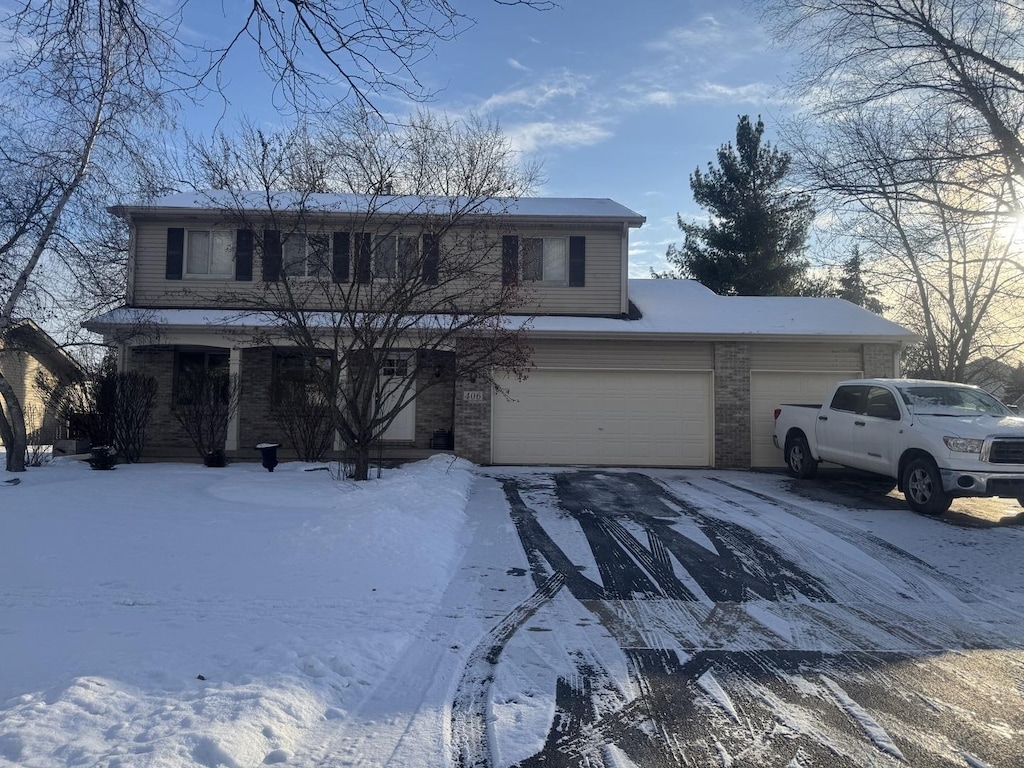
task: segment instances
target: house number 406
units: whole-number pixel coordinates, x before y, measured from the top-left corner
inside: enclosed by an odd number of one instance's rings
[[[463,392],[463,400],[467,402],[483,402],[484,398],[484,394],[482,390],[468,390]]]

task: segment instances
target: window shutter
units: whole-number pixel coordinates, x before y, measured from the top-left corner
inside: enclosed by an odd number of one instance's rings
[[[361,283],[369,283],[372,277],[371,262],[371,233],[362,232],[356,235],[356,240],[357,246],[355,276],[356,282]]]
[[[422,274],[422,280],[424,284],[435,285],[438,283],[439,239],[438,234],[424,234],[422,240],[423,253]]]
[[[333,235],[333,249],[332,272],[334,282],[339,283],[348,283],[350,278],[350,233],[346,232],[335,232]]]
[[[236,234],[235,267],[235,281],[252,281],[253,242],[253,231],[246,229],[237,229]]]
[[[182,279],[183,270],[184,248],[184,228],[167,228],[167,235],[166,262],[165,278],[169,280],[178,280]]]
[[[264,282],[279,282],[282,265],[282,244],[279,230],[263,230],[263,253],[262,274]]]
[[[502,241],[502,285],[513,285],[518,282],[519,266],[519,238],[516,236],[503,236]]]
[[[581,287],[585,285],[585,242],[586,238],[583,236],[570,236],[569,241],[569,286],[574,287]]]

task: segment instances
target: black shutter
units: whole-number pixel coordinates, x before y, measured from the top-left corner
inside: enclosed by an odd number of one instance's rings
[[[178,280],[182,279],[183,270],[184,248],[184,228],[167,228],[166,266],[165,277],[170,280]]]
[[[279,282],[282,265],[282,244],[279,230],[263,230],[263,253],[262,274],[264,282]]]
[[[333,235],[333,248],[332,273],[334,282],[339,283],[348,283],[350,278],[350,233],[346,232],[335,232]]]
[[[503,236],[502,241],[502,285],[513,285],[518,282],[519,268],[519,238],[516,236]]]
[[[422,240],[423,253],[422,272],[422,280],[424,284],[435,285],[438,283],[439,242],[439,236],[435,234],[424,234]]]
[[[252,281],[253,244],[253,231],[246,229],[237,229],[236,234],[235,267],[235,281]]]
[[[367,233],[363,232],[356,235],[356,240],[357,246],[355,276],[356,282],[361,283],[369,283],[372,277],[371,262],[371,233]]]
[[[569,286],[574,287],[581,287],[585,285],[585,236],[570,236],[569,241]]]

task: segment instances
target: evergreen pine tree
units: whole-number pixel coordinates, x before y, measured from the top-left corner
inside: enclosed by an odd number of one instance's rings
[[[789,190],[783,185],[791,164],[791,156],[762,141],[765,126],[760,118],[752,125],[749,116],[740,116],[736,131],[736,144],[728,143],[718,148],[718,168],[709,163],[706,173],[697,168],[689,179],[695,201],[711,213],[711,221],[707,226],[677,220],[686,237],[681,249],[670,246],[666,259],[677,269],[677,276],[695,279],[719,294],[748,295],[790,295],[798,293],[807,265],[803,258],[805,243],[813,212],[809,196]]]
[[[850,258],[843,263],[839,286],[838,297],[863,307],[880,315],[886,307],[875,297],[875,291],[864,282],[862,258],[858,246],[854,245]]]

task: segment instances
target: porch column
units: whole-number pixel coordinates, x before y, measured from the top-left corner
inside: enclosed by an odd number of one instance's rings
[[[239,401],[234,410],[229,416],[225,448],[228,451],[237,451],[239,445],[240,423],[240,413],[243,398],[241,390],[239,396]],[[240,377],[241,371],[241,349],[237,347],[231,347],[229,354],[229,373],[231,382],[237,382],[240,390],[242,386]]]

